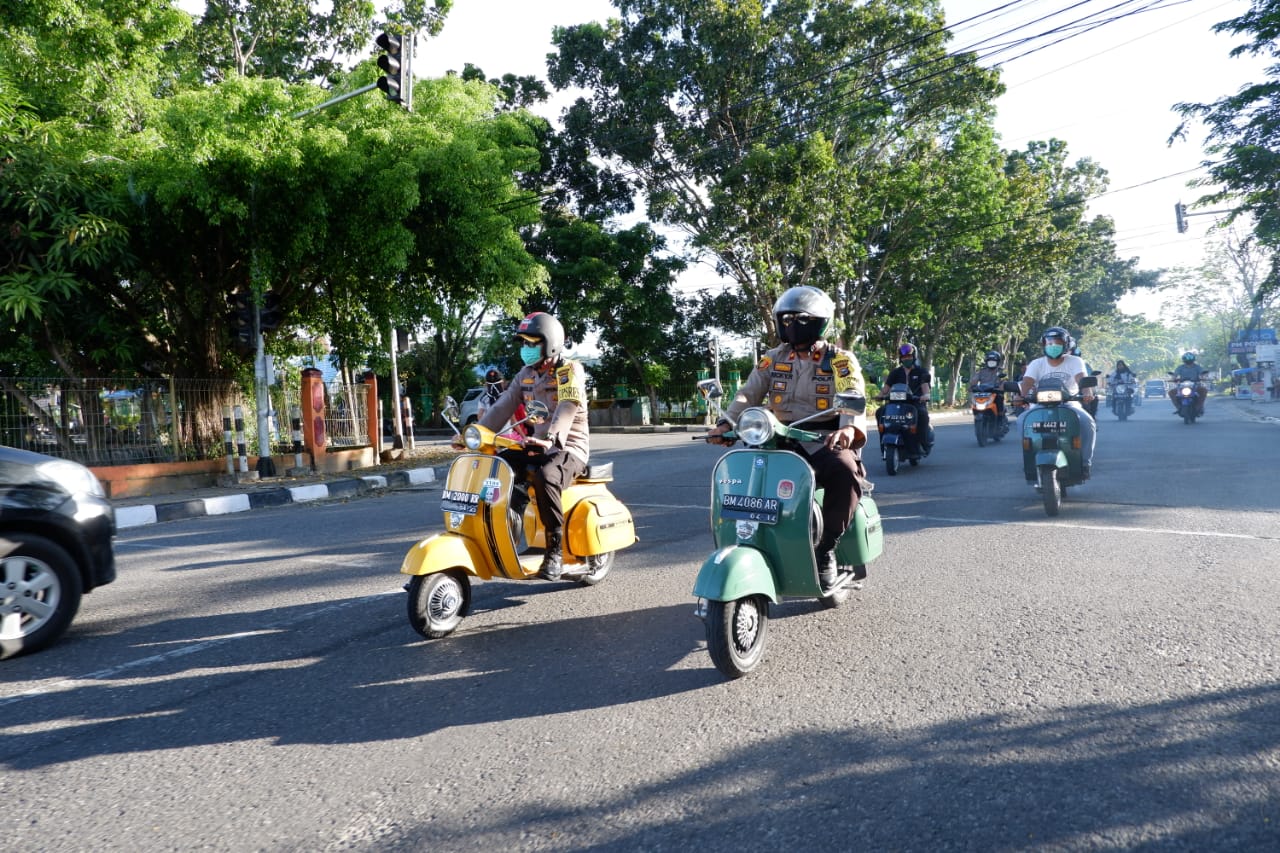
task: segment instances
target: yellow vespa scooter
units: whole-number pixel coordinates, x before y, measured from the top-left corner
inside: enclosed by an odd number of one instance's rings
[[[472,608],[471,579],[529,580],[537,577],[545,545],[544,529],[528,486],[497,452],[522,446],[519,440],[472,423],[461,432],[467,450],[452,462],[444,486],[441,503],[446,531],[420,540],[406,555],[399,571],[412,577],[408,584],[408,618],[413,628],[429,640],[451,634]],[[562,579],[589,586],[602,582],[612,568],[616,551],[637,542],[632,514],[606,487],[612,479],[612,463],[590,464],[585,474],[561,492],[565,518]],[[527,404],[527,417],[516,423],[540,423],[550,414],[545,404],[535,400]],[[521,493],[522,512],[512,506],[517,490]]]

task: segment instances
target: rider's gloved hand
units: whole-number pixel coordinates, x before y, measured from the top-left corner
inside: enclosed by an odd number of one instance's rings
[[[727,420],[721,419],[708,433],[706,439],[708,443],[726,446],[730,446],[734,443],[734,439],[726,439],[719,437],[732,429],[732,424]]]
[[[856,450],[865,444],[866,439],[859,429],[853,426],[844,426],[827,435],[823,440],[824,446],[835,451],[840,451],[852,449]]]

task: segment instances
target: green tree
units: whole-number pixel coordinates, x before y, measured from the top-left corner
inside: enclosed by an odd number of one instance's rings
[[[1211,103],[1183,103],[1175,106],[1185,118],[1172,138],[1185,136],[1189,120],[1200,120],[1208,129],[1207,159],[1203,163],[1208,175],[1199,185],[1220,187],[1199,199],[1202,205],[1229,203],[1233,206],[1233,219],[1247,213],[1260,243],[1272,251],[1262,293],[1280,289],[1280,152],[1280,63],[1272,63],[1264,80],[1241,88],[1236,94],[1223,97]],[[1244,15],[1215,25],[1214,31],[1246,36],[1247,41],[1232,49],[1231,56],[1250,55],[1280,59],[1280,0],[1256,0]]]
[[[720,273],[733,278],[755,310],[759,329],[768,329],[771,305],[784,288],[805,282],[833,292],[868,246],[863,237],[882,212],[866,201],[862,189],[907,128],[919,123],[937,125],[984,103],[999,90],[995,75],[946,52],[940,9],[932,2],[876,2],[854,6],[833,0],[785,0],[775,3],[708,3],[689,0],[625,0],[618,21],[557,29],[554,38],[558,51],[550,58],[549,79],[555,87],[581,86],[590,92],[566,114],[566,132],[609,160],[616,172],[644,195],[650,220],[679,230],[693,253],[708,253]]]

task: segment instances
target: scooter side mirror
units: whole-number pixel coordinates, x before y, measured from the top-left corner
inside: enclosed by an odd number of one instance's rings
[[[837,407],[841,414],[845,414],[856,415],[865,414],[866,408],[866,397],[863,395],[848,391],[836,393],[836,399]]]
[[[451,401],[444,409],[442,412],[442,416],[447,420],[456,422],[459,418],[460,414],[457,404]]]
[[[1005,381],[1001,386],[1003,391],[1011,393],[1020,393],[1021,387],[1019,383],[1011,381]]]
[[[1098,383],[1096,376],[1088,376],[1082,378],[1079,383],[1079,387],[1082,389],[1096,387]]]
[[[550,410],[547,404],[541,401],[534,400],[525,404],[526,410],[526,421],[537,424],[546,420],[550,414]]]

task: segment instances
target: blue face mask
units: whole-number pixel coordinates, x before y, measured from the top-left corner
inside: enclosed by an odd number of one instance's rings
[[[520,351],[521,360],[525,366],[532,366],[537,364],[543,360],[542,349],[542,345],[530,345],[526,344],[521,346]]]
[[[1046,356],[1052,359],[1056,359],[1062,355],[1065,349],[1063,345],[1052,344],[1044,346],[1044,351]]]

